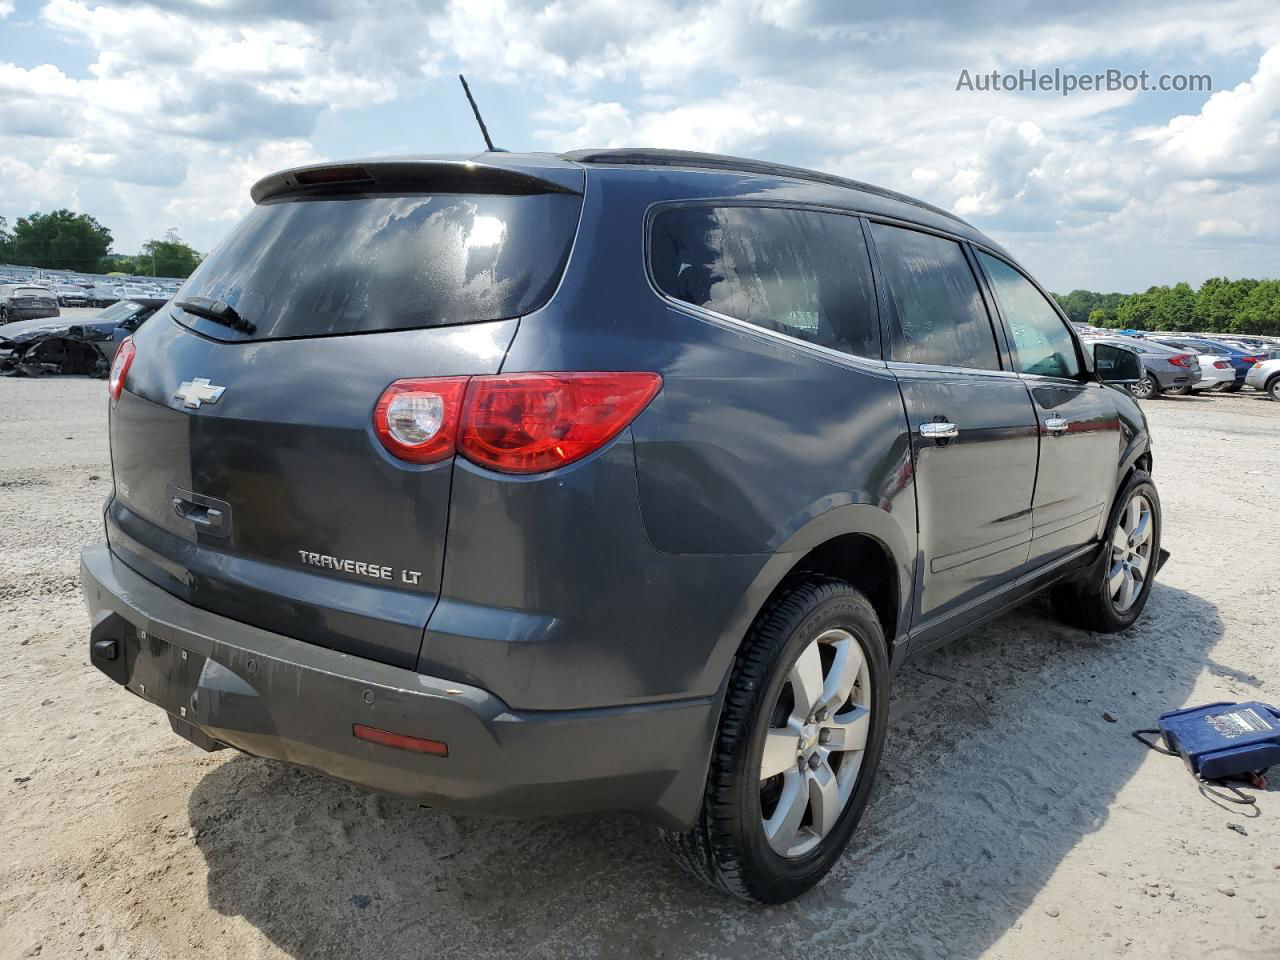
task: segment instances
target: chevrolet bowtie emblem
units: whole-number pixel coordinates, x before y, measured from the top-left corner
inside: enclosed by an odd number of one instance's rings
[[[196,409],[203,403],[215,404],[225,391],[225,387],[212,385],[210,380],[206,378],[197,378],[192,380],[183,382],[175,393],[173,398],[182,400],[184,407]]]

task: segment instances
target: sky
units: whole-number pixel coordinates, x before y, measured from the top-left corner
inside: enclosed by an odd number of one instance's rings
[[[210,251],[251,204],[248,187],[263,174],[301,163],[366,156],[479,150],[483,145],[455,76],[466,72],[497,145],[517,151],[643,146],[722,152],[815,168],[896,189],[954,211],[1003,244],[1050,288],[1134,291],[1159,283],[1280,274],[1280,8],[1276,0],[1078,0],[1051,5],[1031,0],[717,0],[558,0],[550,4],[510,0],[172,0],[166,3],[99,0],[0,0],[0,214],[12,221],[33,211],[65,207],[91,214],[113,231],[116,252],[131,253],[171,228],[200,251]],[[1034,70],[1048,72],[1210,76],[1211,91],[957,90],[962,78]]]

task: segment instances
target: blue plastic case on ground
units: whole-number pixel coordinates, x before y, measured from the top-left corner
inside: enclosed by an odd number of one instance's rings
[[[1168,747],[1181,755],[1191,772],[1204,780],[1216,780],[1241,776],[1280,763],[1280,709],[1258,702],[1231,703],[1220,702],[1166,713],[1158,717],[1158,725]]]

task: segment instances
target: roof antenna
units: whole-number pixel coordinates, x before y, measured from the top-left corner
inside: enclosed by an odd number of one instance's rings
[[[460,73],[458,76],[487,146],[488,151],[494,152],[499,150],[494,145],[479,110],[475,100],[464,76]]]

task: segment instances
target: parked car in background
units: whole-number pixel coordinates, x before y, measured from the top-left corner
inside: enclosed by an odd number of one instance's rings
[[[14,321],[59,316],[60,312],[56,295],[46,287],[30,284],[0,287],[0,323],[8,323]]]
[[[1171,348],[1196,354],[1200,368],[1201,380],[1192,386],[1194,390],[1212,389],[1216,391],[1235,392],[1244,381],[1245,369],[1238,369],[1227,349],[1221,345],[1189,338],[1176,338],[1153,334],[1146,338],[1148,342],[1160,343]]]
[[[113,291],[119,300],[129,299],[163,297],[163,293],[157,288],[135,284],[117,286]]]
[[[59,284],[55,289],[56,296],[59,306],[70,307],[82,307],[91,305],[91,299],[83,288],[77,285],[69,284]]]
[[[1099,342],[1128,347],[1138,353],[1144,367],[1144,374],[1141,381],[1129,388],[1138,399],[1158,399],[1163,393],[1186,394],[1199,383],[1201,376],[1200,365],[1196,355],[1186,350],[1169,347],[1144,337],[1119,335],[1107,337],[1089,338],[1095,343]]]
[[[90,295],[93,305],[99,307],[105,307],[117,302],[119,298],[115,292],[116,284],[95,283],[91,289]]]
[[[1246,375],[1245,381],[1247,385],[1257,390],[1266,392],[1272,400],[1280,401],[1280,358],[1265,360],[1253,366]]]
[[[1260,356],[1257,352],[1246,349],[1238,345],[1212,338],[1200,337],[1197,341],[1225,351],[1227,358],[1237,373],[1237,381],[1230,387],[1226,388],[1228,392],[1235,392],[1242,388],[1249,369],[1265,357]]]
[[[1211,338],[1235,347],[1254,355],[1260,360],[1280,358],[1280,343],[1258,337],[1251,337],[1235,335],[1222,335]]]

